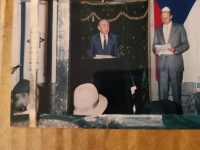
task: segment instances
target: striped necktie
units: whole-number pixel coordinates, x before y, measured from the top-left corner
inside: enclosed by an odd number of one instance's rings
[[[106,40],[106,36],[104,36],[104,42],[103,47],[104,55],[106,52],[107,47]]]

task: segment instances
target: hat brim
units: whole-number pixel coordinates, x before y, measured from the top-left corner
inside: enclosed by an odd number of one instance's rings
[[[79,112],[74,110],[73,114],[76,115],[91,115],[95,116],[100,115],[104,112],[107,106],[108,102],[106,98],[107,97],[102,96],[104,95],[99,94],[99,102],[95,108],[94,109],[87,112]]]

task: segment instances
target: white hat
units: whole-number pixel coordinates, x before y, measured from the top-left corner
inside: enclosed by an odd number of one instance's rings
[[[106,98],[103,95],[99,94],[96,88],[93,84],[89,83],[84,83],[86,84],[82,84],[77,87],[74,92],[74,114],[77,115],[101,115],[104,111],[106,108],[108,103]]]
[[[170,11],[170,8],[169,7],[165,7],[160,11]]]

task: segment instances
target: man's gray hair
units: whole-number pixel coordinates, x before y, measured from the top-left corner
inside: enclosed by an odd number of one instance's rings
[[[99,26],[101,21],[104,20],[105,20],[109,23],[110,22],[106,19],[100,19],[98,23],[98,27]]]
[[[29,92],[24,92],[20,93],[12,93],[11,95],[12,109],[14,113],[18,112],[22,112],[27,110],[27,105],[29,104],[30,100]]]

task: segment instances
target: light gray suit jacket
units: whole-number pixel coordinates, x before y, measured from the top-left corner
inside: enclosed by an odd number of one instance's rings
[[[166,65],[166,61],[168,61],[168,66],[170,71],[184,71],[184,67],[182,53],[189,49],[189,45],[186,32],[184,26],[180,24],[174,23],[172,21],[172,24],[168,42],[166,43],[170,43],[172,47],[173,47],[176,49],[176,53],[175,53],[172,55],[167,55],[163,54],[158,57],[158,71],[162,71],[165,69]],[[155,55],[158,55],[156,54],[155,53],[155,45],[162,45],[166,44],[164,37],[163,29],[163,25],[162,25],[158,27],[155,32],[153,46],[152,44],[152,49]]]

